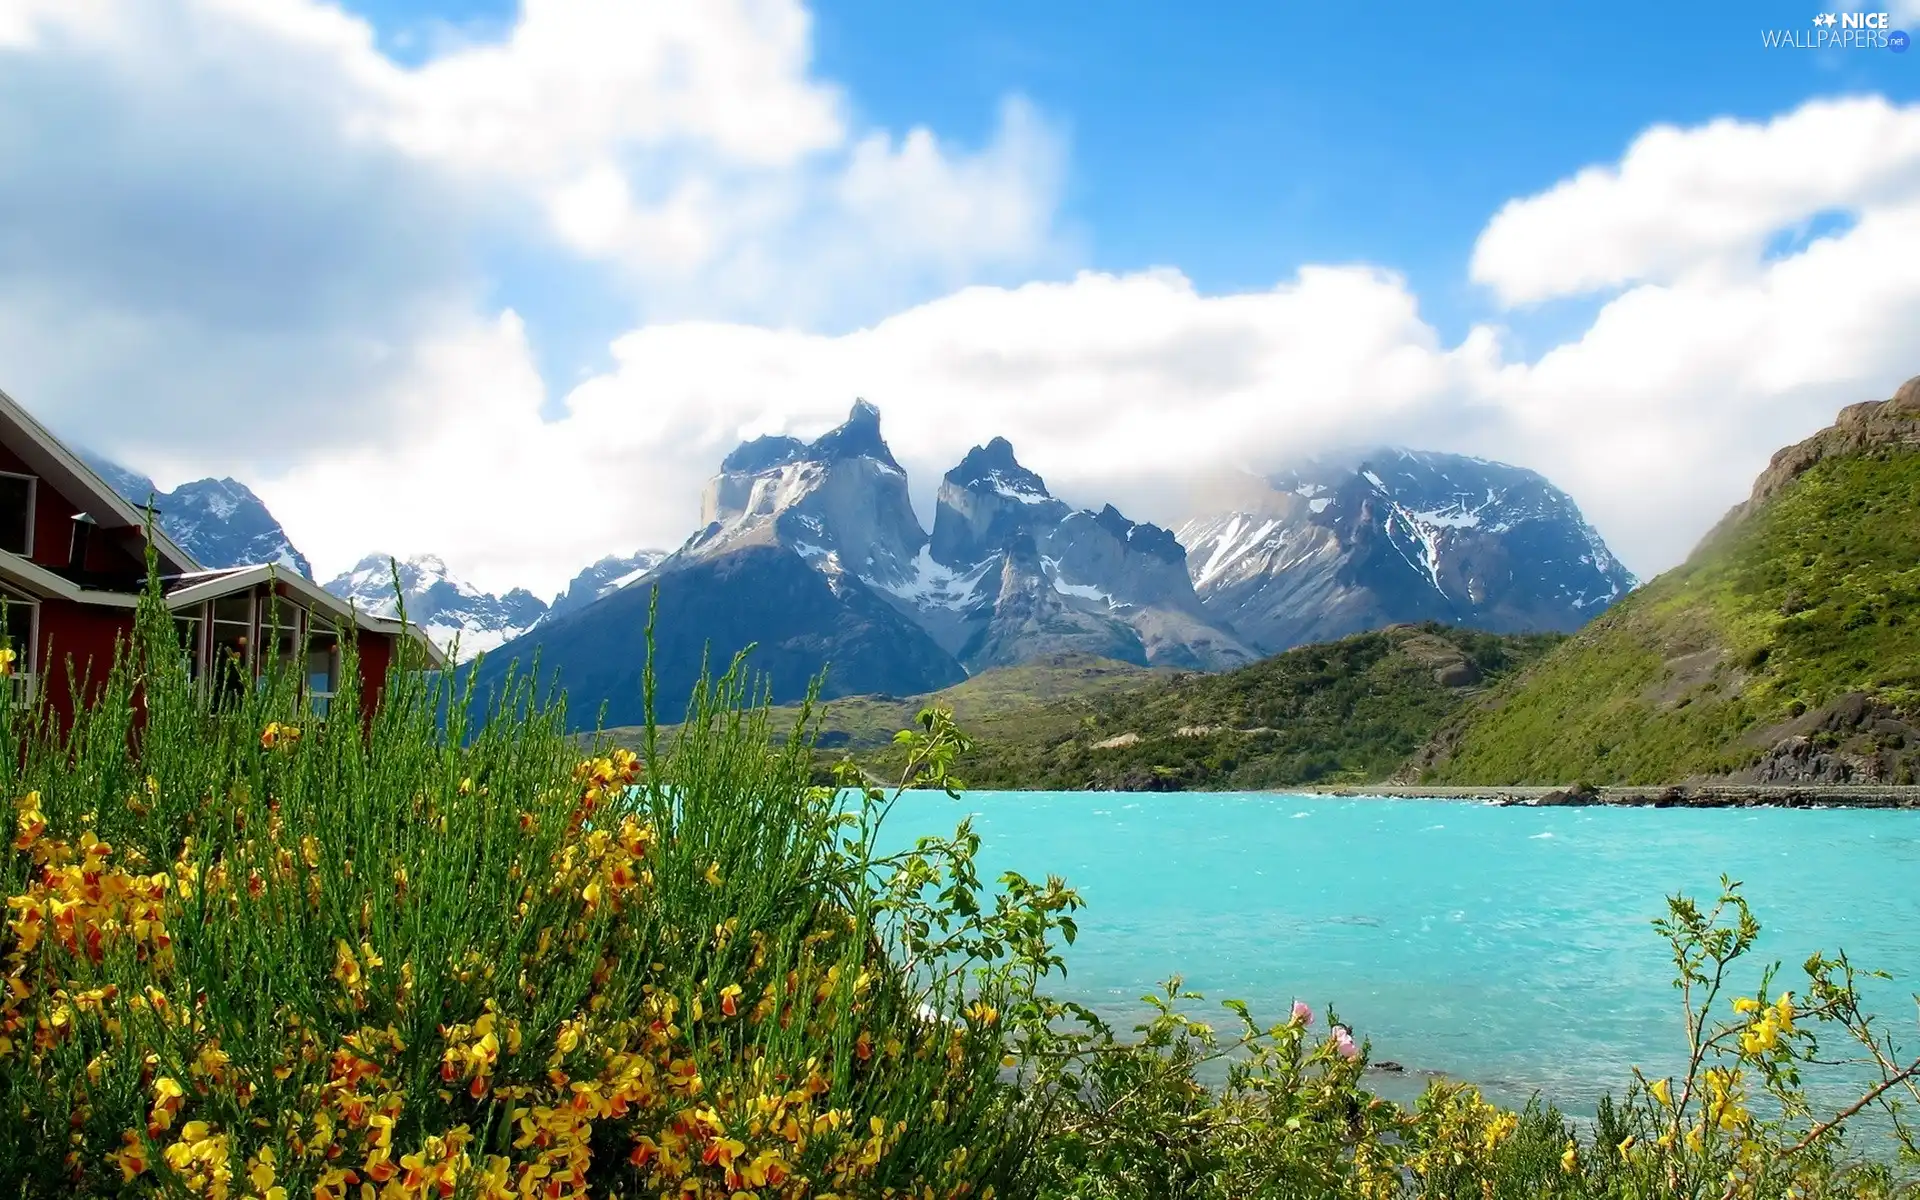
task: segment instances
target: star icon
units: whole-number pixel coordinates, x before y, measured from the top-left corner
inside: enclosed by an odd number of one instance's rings
[[[1830,28],[1837,23],[1837,19],[1834,13],[1825,13],[1818,18],[1816,23]]]

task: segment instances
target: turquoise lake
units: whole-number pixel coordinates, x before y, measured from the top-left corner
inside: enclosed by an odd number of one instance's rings
[[[1432,1071],[1474,1082],[1510,1105],[1537,1093],[1575,1115],[1588,1115],[1603,1090],[1621,1091],[1633,1065],[1664,1075],[1677,1066],[1685,1047],[1668,946],[1649,926],[1674,891],[1711,901],[1723,872],[1740,881],[1765,929],[1757,952],[1734,984],[1750,993],[1765,962],[1782,961],[1781,987],[1797,987],[1809,952],[1845,949],[1854,962],[1895,976],[1866,990],[1908,1047],[1916,1046],[1913,995],[1920,983],[1920,813],[1830,810],[1501,807],[1467,802],[1208,793],[1025,793],[909,794],[889,820],[886,842],[897,846],[920,834],[946,832],[970,812],[982,840],[983,879],[1013,868],[1031,877],[1062,874],[1088,901],[1059,990],[1131,1028],[1142,994],[1176,971],[1209,999],[1244,998],[1259,1017],[1278,1020],[1296,997],[1322,1010],[1330,1003],[1381,1058],[1405,1064],[1408,1077],[1377,1076],[1382,1093],[1410,1096]]]

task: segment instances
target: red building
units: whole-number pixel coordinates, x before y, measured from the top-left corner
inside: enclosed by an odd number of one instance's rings
[[[116,645],[131,634],[139,596],[146,586],[146,514],[122,497],[10,397],[0,391],[0,599],[4,599],[6,632],[15,656],[9,701],[22,704],[41,694],[63,719],[71,718],[73,682],[96,689],[114,660]],[[203,679],[252,675],[305,653],[302,671],[311,703],[322,714],[340,685],[342,633],[353,631],[359,657],[362,694],[376,698],[402,637],[414,642],[424,663],[443,668],[446,658],[419,630],[362,613],[297,573],[264,565],[206,569],[156,528],[153,538],[168,607],[174,615],[191,672]]]

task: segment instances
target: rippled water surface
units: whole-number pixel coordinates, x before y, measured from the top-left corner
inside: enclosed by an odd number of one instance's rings
[[[1455,802],[1234,794],[1026,793],[908,796],[889,822],[888,842],[950,829],[972,812],[987,869],[1063,874],[1088,901],[1062,990],[1118,1019],[1135,1016],[1141,994],[1175,971],[1211,997],[1240,997],[1276,1020],[1295,998],[1329,1004],[1373,1043],[1373,1057],[1473,1080],[1511,1104],[1537,1091],[1573,1113],[1588,1112],[1601,1090],[1618,1090],[1631,1065],[1667,1070],[1680,1053],[1682,1030],[1668,949],[1648,925],[1676,890],[1710,900],[1722,872],[1742,881],[1765,928],[1758,957],[1737,982],[1751,990],[1763,960],[1781,959],[1790,982],[1809,951],[1845,948],[1858,964],[1889,970],[1896,979],[1873,990],[1876,1007],[1911,1034],[1920,965],[1920,812],[1616,808],[1536,809]]]

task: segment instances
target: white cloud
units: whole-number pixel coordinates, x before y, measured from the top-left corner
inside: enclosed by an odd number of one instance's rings
[[[1533,361],[1516,358],[1492,322],[1446,345],[1401,277],[1370,266],[1308,266],[1274,289],[1208,297],[1173,269],[1023,283],[1067,260],[1054,219],[1065,148],[1040,114],[1011,99],[986,145],[958,149],[931,131],[858,128],[836,87],[809,74],[805,11],[777,0],[660,7],[533,0],[507,38],[406,69],[380,56],[365,23],[309,0],[0,0],[0,351],[8,390],[50,419],[170,483],[190,473],[233,473],[254,483],[323,572],[377,549],[437,552],[484,587],[551,590],[601,554],[679,542],[695,521],[699,485],[740,436],[820,432],[858,395],[875,400],[922,503],[966,447],[1000,433],[1067,498],[1175,522],[1196,472],[1269,465],[1322,445],[1384,441],[1485,454],[1536,467],[1571,491],[1633,568],[1670,566],[1745,488],[1773,450],[1920,369],[1911,338],[1920,314],[1920,110],[1870,98],[1814,102],[1772,120],[1649,130],[1622,155],[1493,213],[1476,249],[1472,276],[1513,305],[1597,291],[1608,295],[1589,328]],[[512,292],[493,299],[484,250],[504,240],[518,253],[603,263],[649,317],[612,346],[613,367],[557,398],[546,391]],[[595,18],[621,21],[631,57],[612,52]],[[1815,216],[1838,211],[1851,223],[1793,239]]]
[[[1659,125],[1639,136],[1619,163],[1587,168],[1541,195],[1511,201],[1493,218],[1476,245],[1470,270],[1474,281],[1490,285],[1506,303],[1527,303],[1643,282],[1668,283],[1698,275],[1753,276],[1764,267],[1761,253],[1773,237],[1821,214],[1838,210],[1850,213],[1910,196],[1920,184],[1920,121],[1880,97],[1814,101],[1763,125],[1724,118],[1691,130]]]
[[[458,47],[415,69],[383,57],[366,22],[317,0],[0,0],[0,354],[7,385],[67,431],[168,472],[281,467],[308,448],[386,435],[397,423],[392,385],[417,350],[470,328],[495,285],[489,259],[569,259],[603,275],[623,319],[696,315],[851,323],[975,279],[1006,276],[1056,252],[1051,226],[1062,146],[1026,108],[1011,103],[994,138],[977,149],[944,145],[923,129],[897,134],[854,126],[835,87],[809,74],[807,12],[792,0],[722,0],[690,5],[635,5],[622,0],[530,0],[504,42]]]
[[[600,552],[646,543],[671,546],[693,526],[699,484],[739,436],[776,431],[815,434],[839,419],[855,394],[878,401],[895,451],[912,473],[924,515],[939,476],[970,445],[1000,433],[1069,500],[1119,503],[1136,516],[1175,521],[1197,470],[1270,465],[1323,445],[1385,441],[1486,454],[1538,468],[1572,492],[1630,565],[1646,573],[1672,565],[1745,489],[1774,449],[1825,424],[1840,405],[1885,393],[1920,366],[1910,339],[1920,315],[1920,195],[1910,149],[1851,193],[1827,190],[1814,203],[1845,203],[1858,217],[1851,227],[1768,257],[1766,218],[1740,217],[1748,236],[1702,251],[1639,238],[1622,222],[1611,278],[1638,280],[1607,302],[1585,332],[1532,362],[1514,360],[1491,324],[1446,347],[1400,278],[1374,269],[1313,267],[1271,291],[1204,297],[1172,270],[1118,277],[1087,272],[1068,282],[968,288],[839,337],[716,322],[644,326],[615,344],[616,369],[573,390],[558,421],[535,423],[540,397],[526,369],[512,435],[501,478],[536,480],[566,521],[547,521],[520,544],[500,535],[519,499],[475,500],[481,489],[433,477],[434,464],[457,461],[428,434],[382,469],[465,498],[457,536],[444,519],[422,520],[409,535],[491,580],[552,579]],[[1822,104],[1767,124],[1648,133],[1656,147],[1677,137],[1745,148],[1718,153],[1728,175],[1745,179],[1804,139],[1807,120],[1847,122],[1845,106]],[[1560,200],[1584,185],[1573,181],[1511,205],[1491,223],[1483,246],[1507,236],[1517,212],[1540,246],[1574,246],[1590,229],[1591,207]],[[1624,166],[1579,177],[1624,179],[1643,196],[1730,195],[1684,155],[1634,146]],[[358,469],[319,467],[269,495],[291,513],[309,496],[317,536],[321,498],[351,491]],[[1850,101],[1853,119],[1879,127],[1889,147],[1920,147],[1920,109]],[[1800,221],[1803,211],[1762,193],[1753,200],[1774,222]],[[339,551],[310,537],[316,556]]]

